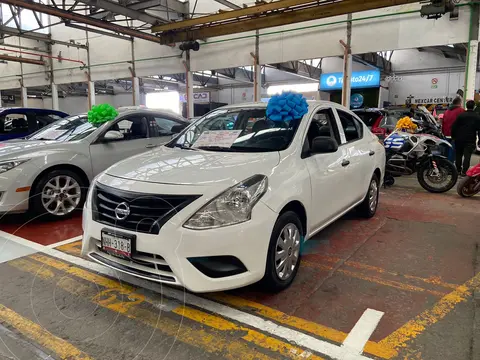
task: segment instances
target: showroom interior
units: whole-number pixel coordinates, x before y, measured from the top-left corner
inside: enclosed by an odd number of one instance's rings
[[[480,0],[0,0],[0,360],[219,359],[254,360],[281,359],[327,359],[480,360],[480,239],[476,226],[480,188]],[[446,131],[445,119],[455,111],[479,118],[469,136],[476,139],[466,159],[458,156],[458,122]]]

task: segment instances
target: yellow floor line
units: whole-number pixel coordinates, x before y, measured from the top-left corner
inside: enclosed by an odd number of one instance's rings
[[[321,358],[297,347],[293,346],[285,346],[285,343],[277,339],[268,336],[248,328],[237,325],[231,322],[219,317],[205,313],[206,312],[182,306],[173,310],[176,314],[206,325],[222,331],[237,331],[245,333],[241,338],[247,341],[254,343],[291,359],[299,359],[320,360]]]
[[[406,284],[397,281],[382,279],[378,277],[365,275],[360,273],[347,270],[340,268],[336,270],[336,271],[345,275],[367,281],[376,283],[378,284],[395,288],[412,292],[429,293],[436,296],[440,297],[444,296],[447,292],[443,292],[427,289],[417,286]],[[334,268],[328,265],[310,262],[311,261],[302,261],[302,265],[308,267],[316,268],[324,270],[330,270]]]
[[[76,256],[80,256],[81,254],[81,240],[79,241],[68,244],[63,245],[56,248],[55,249],[60,251],[68,253]]]
[[[431,308],[421,313],[412,320],[409,321],[400,328],[380,342],[380,344],[385,345],[391,348],[398,349],[406,347],[407,343],[415,338],[425,330],[429,326],[436,323],[445,317],[454,309],[457,304],[467,300],[472,295],[475,288],[480,287],[480,272],[477,275],[450,293],[445,296]]]
[[[23,271],[27,271],[35,275],[38,275],[45,279],[52,278],[56,275],[55,274],[45,266],[40,265],[36,263],[29,261],[25,259],[17,259],[13,260],[8,263],[9,265],[17,268]]]
[[[30,257],[42,263],[88,281],[94,282],[99,285],[111,289],[120,289],[123,293],[127,294],[128,292],[132,293],[134,289],[126,285],[121,284],[114,280],[109,279],[99,275],[94,274],[90,272],[67,264],[49,257],[42,255],[36,254]],[[243,339],[262,348],[272,351],[276,351],[281,345],[282,349],[286,349],[293,354],[298,354],[303,352],[300,349],[287,343],[274,339],[254,330],[250,329],[250,336]],[[192,312],[185,313],[188,314],[195,313],[196,317],[203,313],[204,318],[209,320],[209,324],[201,322],[215,329],[219,323],[224,325],[228,323],[231,329],[235,329],[237,325],[220,317],[207,314],[198,310],[191,309]],[[145,301],[155,304],[155,301],[145,297]],[[182,312],[190,308],[182,307]],[[318,360],[322,358],[318,357],[314,358]],[[265,340],[269,338],[269,342]]]
[[[455,289],[460,285],[443,282],[440,278],[434,277],[428,278],[424,278],[411,275],[396,273],[398,272],[391,272],[381,268],[349,260],[345,262],[345,265],[359,269],[362,269],[377,272],[383,274],[388,274],[388,275],[405,277],[405,278],[419,281],[452,289]],[[341,262],[341,259],[336,257],[322,255],[317,256],[323,260],[333,263]]]
[[[235,296],[229,295],[225,293],[216,293],[205,296],[211,299],[240,309],[246,310],[250,309],[254,310],[256,314],[266,317],[280,323],[318,336],[340,344],[345,340],[347,334],[332,328],[327,327],[317,323],[293,316],[288,315],[282,312],[258,303]],[[396,351],[372,341],[368,341],[364,349],[365,352],[383,358],[390,358],[397,355]]]
[[[13,327],[23,335],[40,345],[56,354],[60,359],[71,360],[89,360],[94,359],[78,349],[68,342],[52,334],[37,324],[27,319],[8,308],[0,304],[0,322],[7,324]]]
[[[229,340],[214,330],[207,331],[201,328],[194,328],[186,324],[161,315],[161,313],[138,307],[145,300],[145,296],[137,294],[126,288],[117,286],[98,292],[84,284],[69,277],[64,276],[56,285],[66,291],[78,296],[84,296],[88,300],[102,307],[123,315],[133,320],[138,321],[182,342],[199,348],[210,353],[222,355],[231,360],[269,360],[270,357],[249,347],[247,343],[236,340],[235,335]],[[35,264],[31,261],[27,260],[16,268],[34,274],[46,280],[52,280],[52,278],[38,273],[35,269]],[[66,268],[58,262],[59,271]],[[102,281],[102,285],[110,285],[109,281]],[[91,279],[88,275],[85,280]],[[73,356],[71,360],[77,360]]]

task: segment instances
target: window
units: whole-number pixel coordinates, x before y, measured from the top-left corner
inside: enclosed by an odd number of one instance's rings
[[[113,130],[120,131],[124,136],[124,140],[133,140],[140,139],[148,137],[148,122],[146,116],[136,115],[138,116],[133,115],[122,119],[118,122],[112,125],[108,130]]]
[[[363,111],[361,112],[355,112],[357,116],[361,117],[360,118],[369,129],[371,129],[377,120],[381,115],[379,113],[371,111]]]
[[[73,141],[82,139],[89,135],[97,129],[89,122],[86,116],[80,116],[72,116],[58,121],[46,126],[28,137],[29,140],[46,140],[69,141]]]
[[[361,126],[355,118],[350,114],[341,110],[337,110],[343,128],[345,135],[347,143],[353,141],[360,139],[363,135],[361,130]]]
[[[28,126],[27,117],[23,114],[9,114],[0,118],[0,134],[13,133],[23,133],[28,132]]]
[[[333,137],[340,145],[340,138],[336,124],[335,118],[332,109],[321,109],[314,115],[311,123],[308,130],[303,149],[303,153],[307,153],[311,147],[314,139],[321,136],[326,137]]]
[[[160,136],[165,136],[172,135],[174,132],[171,130],[176,126],[183,126],[183,124],[177,121],[161,117],[155,116],[154,118],[156,123],[158,126],[158,131]]]

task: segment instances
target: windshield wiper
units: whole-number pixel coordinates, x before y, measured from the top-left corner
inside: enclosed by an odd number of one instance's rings
[[[201,147],[197,147],[197,149],[206,150],[208,151],[209,150],[223,152],[234,152],[235,150],[235,149],[218,146],[199,146]]]
[[[182,144],[175,144],[174,147],[179,148],[183,150],[187,150],[198,151],[197,148],[193,148],[188,146],[186,146]]]

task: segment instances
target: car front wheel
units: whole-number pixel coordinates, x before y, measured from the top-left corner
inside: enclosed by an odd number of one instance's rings
[[[268,291],[277,292],[287,288],[293,281],[300,265],[301,257],[300,250],[303,239],[303,231],[302,224],[297,214],[291,211],[287,211],[279,216],[276,222],[271,235],[267,259],[266,271],[261,283]]]
[[[82,181],[81,177],[73,171],[67,170],[54,170],[42,176],[33,189],[32,206],[35,214],[44,216],[50,219],[60,219],[69,217],[77,209],[82,207],[85,200],[87,190]]]

